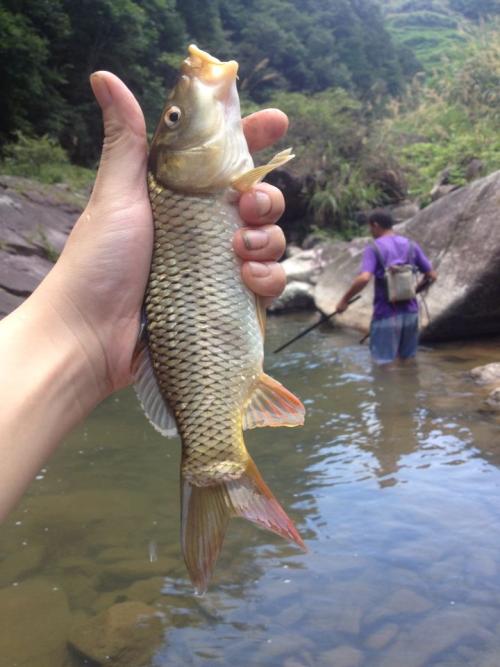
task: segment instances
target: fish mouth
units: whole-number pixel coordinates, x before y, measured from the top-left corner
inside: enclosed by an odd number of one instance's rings
[[[182,67],[182,73],[186,75],[195,77],[199,79],[204,83],[209,85],[230,84],[237,79],[238,63],[234,60],[223,62],[200,49],[196,45],[192,44],[188,48],[189,55],[184,61]]]

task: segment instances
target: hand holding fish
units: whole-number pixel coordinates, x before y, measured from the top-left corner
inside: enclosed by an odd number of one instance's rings
[[[76,224],[56,265],[37,289],[17,310],[0,322],[0,405],[0,520],[6,516],[51,453],[70,430],[87,415],[100,400],[132,381],[130,369],[140,325],[140,311],[150,267],[153,242],[153,224],[146,182],[147,146],[143,114],[133,95],[119,79],[110,73],[100,72],[92,77],[92,86],[103,113],[105,132],[103,152],[95,185],[88,205]],[[234,237],[234,248],[243,261],[242,274],[247,286],[261,296],[270,297],[279,294],[284,286],[284,274],[276,261],[285,249],[282,231],[273,224],[283,212],[283,197],[277,189],[262,183],[240,197],[239,214],[248,226],[238,230]],[[254,114],[243,122],[250,150],[259,150],[283,136],[287,126],[286,116],[275,109]]]

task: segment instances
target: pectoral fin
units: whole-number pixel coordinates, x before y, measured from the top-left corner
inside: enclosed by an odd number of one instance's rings
[[[264,373],[260,379],[252,395],[243,417],[243,429],[269,426],[271,427],[284,426],[292,427],[304,424],[305,408],[300,400],[280,383]]]
[[[145,413],[151,423],[155,429],[165,436],[170,437],[177,435],[177,428],[174,416],[170,408],[166,403],[161,393],[155,376],[153,367],[147,346],[142,342],[138,347],[135,354],[132,371],[134,378],[134,388],[138,398]]]
[[[275,169],[281,167],[295,157],[292,153],[292,149],[289,148],[275,155],[268,164],[256,167],[246,172],[242,175],[234,179],[231,184],[233,188],[241,192],[245,192],[258,183],[269,173]]]
[[[265,335],[266,322],[267,316],[267,312],[263,297],[256,296],[256,308],[257,318],[263,339],[264,341]]]

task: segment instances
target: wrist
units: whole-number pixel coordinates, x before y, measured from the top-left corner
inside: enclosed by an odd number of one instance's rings
[[[104,394],[102,385],[95,371],[95,363],[89,359],[84,345],[73,336],[45,296],[44,290],[40,288],[10,315],[0,322],[0,367],[3,381],[0,385],[0,403],[2,407],[0,414],[0,522],[14,505],[55,448],[80,421],[85,418]]]
[[[74,423],[80,421],[103,399],[111,392],[107,380],[105,357],[99,343],[82,316],[64,296],[62,291],[55,293],[47,278],[28,299],[2,323],[3,342],[8,339],[6,347],[10,358],[2,360],[2,364],[10,365],[15,376],[24,386],[23,390],[45,403],[51,396],[58,404],[52,408],[55,412],[57,407]]]

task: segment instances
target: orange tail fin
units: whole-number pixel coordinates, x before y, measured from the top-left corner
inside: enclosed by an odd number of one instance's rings
[[[229,519],[236,516],[245,518],[259,526],[275,533],[288,540],[297,544],[302,550],[307,551],[304,543],[292,522],[266,485],[253,461],[249,459],[245,472],[240,478],[225,481],[209,486],[200,487],[190,484],[187,480],[182,480],[182,534],[181,539],[184,558],[190,577],[197,592],[201,594],[206,590],[222,545]]]

